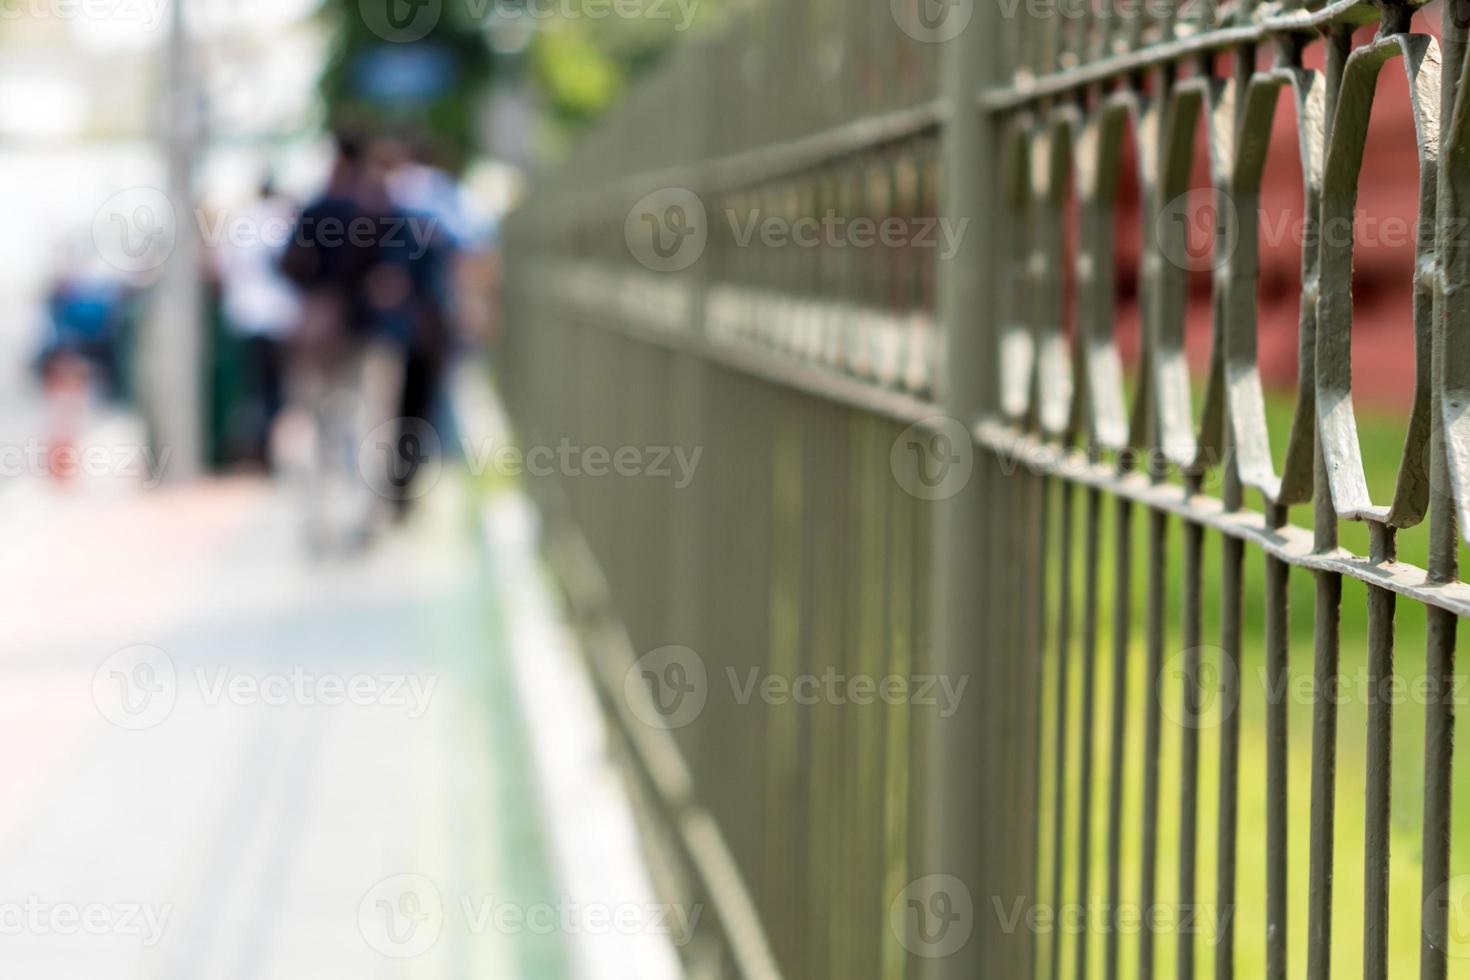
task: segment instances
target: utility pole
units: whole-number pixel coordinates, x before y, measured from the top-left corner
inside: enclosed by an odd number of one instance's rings
[[[167,169],[167,195],[173,209],[175,245],[163,268],[144,353],[148,382],[145,397],[155,449],[169,453],[165,479],[176,482],[197,478],[203,470],[203,361],[204,301],[200,270],[201,248],[194,216],[193,165],[199,144],[200,124],[192,51],[186,20],[185,0],[172,0],[170,30],[166,52],[163,135]]]

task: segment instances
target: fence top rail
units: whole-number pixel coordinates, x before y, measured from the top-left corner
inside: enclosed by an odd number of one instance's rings
[[[1261,12],[1251,23],[1219,27],[1169,39],[1100,58],[1078,66],[1031,76],[1024,72],[1009,84],[977,94],[980,107],[992,111],[1007,111],[1036,102],[1074,94],[1095,85],[1123,77],[1136,76],[1165,65],[1186,62],[1220,52],[1305,35],[1314,37],[1336,26],[1361,26],[1381,19],[1382,5],[1364,0],[1335,0],[1316,9],[1297,9],[1282,13],[1270,13],[1281,8],[1276,5],[1261,8]],[[1425,5],[1429,0],[1414,0],[1404,6],[1415,9]]]
[[[567,194],[548,194],[549,199],[536,205],[562,210],[595,207],[602,201],[615,208],[648,192],[671,187],[684,187],[713,195],[752,189],[818,170],[864,154],[875,153],[916,138],[939,135],[947,107],[937,100],[875,116],[861,118],[804,136],[714,158],[697,164],[681,164],[613,179],[601,185]]]

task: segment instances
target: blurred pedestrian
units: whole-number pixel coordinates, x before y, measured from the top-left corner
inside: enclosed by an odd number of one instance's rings
[[[226,324],[239,339],[242,353],[243,395],[231,415],[227,429],[232,459],[271,468],[272,431],[283,406],[286,342],[302,317],[302,303],[297,287],[282,271],[281,260],[289,240],[286,235],[296,222],[296,208],[267,181],[260,188],[258,196],[243,212],[245,234],[227,236],[219,252],[219,267]]]
[[[304,402],[312,407],[318,445],[309,496],[308,533],[315,546],[332,545],[331,509],[344,515],[346,544],[357,545],[369,541],[389,512],[406,514],[426,442],[413,426],[433,426],[430,418],[447,347],[445,301],[451,244],[433,217],[401,206],[389,186],[406,159],[403,144],[386,138],[366,142],[339,136],[337,160],[325,192],[305,208],[282,262],[284,271],[305,290],[294,349]],[[344,473],[348,483],[335,489]]]
[[[132,333],[136,292],[116,271],[79,248],[76,254],[65,255],[46,298],[42,342],[37,364],[45,400],[44,426],[48,451],[47,470],[61,481],[69,480],[75,473],[67,464],[97,400],[122,400],[127,390],[124,368],[124,349]]]
[[[82,370],[88,375],[93,393],[109,399],[120,398],[126,388],[122,362],[124,346],[131,331],[135,292],[117,272],[98,260],[66,258],[58,271],[46,298],[44,334],[38,364],[44,379],[64,362],[75,362],[67,373]]]
[[[453,427],[442,399],[443,380],[453,351],[457,263],[464,243],[474,235],[473,219],[458,181],[438,160],[426,140],[413,145],[397,143],[385,179],[395,211],[407,221],[414,244],[406,266],[411,292],[409,307],[410,322],[404,354],[403,381],[398,409],[401,441],[425,426],[446,432]],[[412,495],[400,494],[395,499],[395,515],[401,519],[407,515]]]
[[[292,400],[311,421],[312,438],[305,470],[305,517],[307,541],[314,553],[363,542],[370,533],[370,502],[364,500],[357,467],[364,345],[377,323],[368,299],[368,283],[380,261],[371,217],[362,203],[366,173],[362,141],[345,131],[336,135],[336,154],[324,192],[304,206],[280,262],[283,273],[302,290],[298,317],[289,342]]]

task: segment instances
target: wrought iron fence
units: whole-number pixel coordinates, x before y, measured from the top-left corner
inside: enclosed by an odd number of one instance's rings
[[[533,192],[508,225],[504,389],[523,438],[557,461],[535,485],[548,515],[548,544],[588,643],[608,708],[642,773],[652,845],[674,894],[711,912],[689,958],[696,972],[754,977],[1053,977],[1332,976],[1347,935],[1367,978],[1390,976],[1392,923],[1411,923],[1421,977],[1444,978],[1467,887],[1450,873],[1456,628],[1470,597],[1458,574],[1457,510],[1470,506],[1469,100],[1458,100],[1470,6],[1364,3],[936,1],[758,3],[717,36],[690,39]],[[1393,150],[1420,172],[1411,342],[1416,382],[1391,498],[1370,495],[1351,390],[1353,233],[1358,186],[1378,76],[1404,72],[1416,140]],[[1278,468],[1258,364],[1256,308],[1262,185],[1274,116],[1294,110],[1305,200],[1297,392]],[[1181,220],[1197,152],[1205,154],[1217,211],[1210,274],[1210,351],[1201,396],[1186,355],[1189,223]],[[1141,189],[1140,358],[1130,374],[1118,349],[1118,186],[1128,178]],[[1395,773],[1395,626],[1412,614],[1423,729],[1422,780]],[[1338,731],[1344,636],[1365,651],[1361,744]],[[1305,719],[1292,712],[1293,613],[1312,628]],[[1202,942],[1177,917],[1208,907],[1217,928]],[[1344,629],[1344,584],[1367,605]],[[1418,878],[1413,902],[1389,880],[1393,869]],[[1404,851],[1403,812],[1418,814],[1418,838]],[[1310,581],[1314,596],[1293,608],[1293,587]],[[1352,895],[1333,882],[1352,863]]]

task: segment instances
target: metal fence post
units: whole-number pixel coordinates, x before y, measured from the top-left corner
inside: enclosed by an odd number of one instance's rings
[[[961,492],[936,504],[933,597],[936,628],[934,664],[940,676],[975,675],[975,693],[947,720],[934,719],[925,778],[935,803],[926,837],[933,843],[926,870],[959,879],[968,890],[977,926],[967,945],[951,956],[927,960],[931,980],[985,977],[992,953],[982,897],[989,887],[991,848],[986,836],[1000,832],[984,804],[997,759],[987,751],[987,719],[999,692],[986,675],[985,618],[982,541],[985,537],[985,476],[981,468]],[[1003,244],[992,240],[997,140],[992,118],[976,104],[982,85],[991,76],[1000,5],[981,1],[967,30],[943,44],[941,76],[947,115],[942,141],[943,184],[940,212],[949,222],[970,221],[956,253],[939,267],[940,320],[946,353],[938,387],[942,412],[970,427],[994,401],[997,325],[992,317],[996,247]]]

